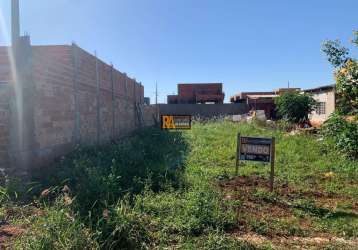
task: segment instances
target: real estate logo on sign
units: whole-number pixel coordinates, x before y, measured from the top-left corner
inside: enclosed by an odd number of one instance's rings
[[[164,129],[191,129],[191,123],[192,119],[190,115],[162,115],[161,118],[161,128]]]

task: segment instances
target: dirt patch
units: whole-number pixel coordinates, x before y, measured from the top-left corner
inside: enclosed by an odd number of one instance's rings
[[[26,231],[28,225],[24,224],[20,225],[15,225],[11,222],[16,219],[20,220],[23,218],[29,218],[35,216],[41,216],[44,212],[40,209],[31,204],[30,205],[18,206],[12,204],[6,207],[5,212],[5,217],[3,221],[0,221],[0,250],[5,249],[9,249],[13,240],[20,235]]]
[[[24,232],[24,229],[18,226],[8,225],[3,225],[1,226],[0,227],[0,249],[5,249],[10,246],[9,245],[12,239],[18,236]]]
[[[334,211],[339,204],[350,204],[351,213],[355,216],[357,202],[348,197],[344,197],[334,194],[328,193],[318,190],[307,191],[303,192],[294,188],[286,183],[276,183],[275,190],[273,194],[269,192],[269,184],[268,180],[260,176],[241,176],[228,180],[219,182],[218,185],[228,200],[234,200],[238,202],[237,211],[237,218],[238,228],[229,233],[240,239],[248,241],[256,245],[260,245],[268,243],[279,249],[321,249],[332,245],[341,247],[343,249],[358,249],[358,239],[347,239],[341,238],[336,235],[314,229],[312,219],[310,213],[318,213],[327,211]],[[311,202],[299,206],[295,203],[302,200],[308,202],[312,201],[315,207],[310,207]]]
[[[277,237],[273,239],[267,237],[252,233],[245,234],[239,234],[235,235],[236,239],[249,242],[257,246],[261,246],[265,244],[270,244],[276,249],[311,249],[325,249],[328,247],[340,247],[340,249],[358,249],[358,240],[347,240],[343,238],[335,237]]]

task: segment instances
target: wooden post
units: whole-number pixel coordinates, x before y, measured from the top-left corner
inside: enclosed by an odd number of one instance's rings
[[[236,159],[236,168],[235,175],[238,176],[238,170],[240,162],[240,154],[241,138],[240,133],[238,133],[237,138],[237,144]]]
[[[274,188],[274,173],[275,157],[275,138],[273,137],[272,136],[271,153],[271,157],[270,161],[271,163],[270,180],[270,192],[273,192]]]
[[[238,133],[237,138],[237,142],[236,159],[236,164],[235,177],[239,176],[238,175],[239,166],[240,162],[240,153],[241,141],[241,137],[240,133]],[[236,213],[236,222],[238,225],[239,221],[239,206],[237,206]],[[235,187],[235,200],[237,200],[239,199],[238,194],[238,188],[236,184]]]

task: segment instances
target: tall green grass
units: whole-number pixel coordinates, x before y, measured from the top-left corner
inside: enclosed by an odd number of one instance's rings
[[[186,171],[187,163],[190,156],[190,145],[181,132],[169,132],[157,129],[147,129],[139,132],[133,137],[127,138],[118,143],[99,147],[80,148],[60,161],[46,178],[37,176],[38,184],[31,192],[38,193],[43,189],[47,189],[46,195],[39,197],[40,202],[44,203],[49,215],[33,221],[30,230],[36,234],[24,234],[17,242],[18,248],[30,246],[34,241],[50,241],[44,246],[54,246],[60,242],[64,242],[59,248],[65,249],[68,242],[59,236],[66,238],[71,234],[62,225],[66,222],[66,218],[57,215],[57,203],[53,204],[52,198],[63,194],[62,187],[66,185],[66,195],[70,196],[71,202],[68,207],[74,214],[74,220],[84,224],[90,233],[90,239],[97,243],[97,248],[108,249],[141,249],[182,244],[189,238],[199,236],[211,230],[223,230],[233,227],[235,216],[233,208],[229,203],[223,200],[222,194],[215,190],[207,180],[193,181]],[[57,235],[52,235],[45,231],[47,221],[57,228]],[[78,248],[83,246],[78,242]],[[52,220],[53,216],[59,220]]]
[[[93,233],[80,221],[78,217],[69,206],[65,204],[62,197],[58,197],[52,206],[44,206],[42,209],[41,214],[34,214],[25,220],[30,226],[26,233],[22,234],[17,238],[12,247],[14,249],[42,250],[59,249],[99,249],[99,244],[95,241]]]
[[[238,131],[244,136],[258,136],[275,137],[277,144],[276,178],[277,183],[289,185],[300,191],[317,190],[357,198],[357,162],[347,160],[314,135],[289,135],[278,130],[265,128],[251,124],[237,124],[225,121],[208,122],[202,123],[194,122],[192,130],[184,132],[168,132],[153,128],[141,131],[132,137],[124,139],[120,143],[98,147],[80,148],[55,165],[51,174],[45,178],[39,179],[40,183],[32,192],[37,193],[48,187],[53,192],[38,199],[46,214],[32,219],[27,232],[18,239],[15,246],[19,249],[89,249],[161,249],[171,247],[182,249],[256,249],[253,245],[239,241],[226,233],[237,228],[236,210],[241,203],[228,200],[216,187],[216,179],[233,177],[235,169],[236,138]],[[269,166],[261,164],[246,163],[240,167],[239,175],[260,175],[268,178]],[[298,228],[293,231],[288,222],[277,221],[278,226],[287,228],[294,235],[301,232]],[[69,204],[59,205],[58,199],[52,198],[57,196],[71,198]],[[329,181],[321,177],[328,172],[334,172]],[[257,223],[259,229],[264,229],[268,225]],[[50,231],[46,228],[56,228],[56,233]],[[64,185],[68,185],[68,190],[61,191]],[[330,228],[323,222],[320,226]],[[41,246],[35,242],[44,242]],[[86,240],[89,244],[83,245]]]
[[[46,176],[38,176],[40,184],[36,190],[48,188],[52,188],[52,190],[59,190],[65,185],[69,186],[70,191],[75,197],[74,203],[75,209],[79,211],[82,216],[86,216],[90,213],[93,216],[102,214],[103,209],[107,208],[116,204],[119,199],[127,195],[133,195],[141,193],[147,185],[155,192],[162,190],[168,186],[178,188],[183,185],[184,165],[185,158],[188,152],[188,145],[180,133],[172,133],[150,128],[139,132],[135,135],[125,139],[120,142],[98,147],[77,148],[72,154],[65,157],[51,169],[51,173]]]

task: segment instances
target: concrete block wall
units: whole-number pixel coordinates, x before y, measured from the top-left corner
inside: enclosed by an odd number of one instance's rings
[[[156,105],[148,105],[143,107],[143,116],[144,124],[150,124],[152,125],[159,121],[159,119],[157,117],[159,112],[159,108],[156,107]]]
[[[11,119],[12,110],[14,107],[9,100],[2,96],[10,97],[9,93],[14,89],[14,84],[9,83],[4,87],[0,84],[0,169],[2,161],[8,163],[7,155],[16,155],[16,151],[29,151],[25,153],[32,162],[27,162],[27,170],[51,164],[54,159],[62,156],[71,151],[77,144],[88,145],[102,144],[129,134],[141,126],[149,126],[154,124],[154,120],[144,119],[144,123],[140,123],[136,106],[143,106],[144,96],[144,89],[142,85],[94,56],[75,45],[60,45],[58,46],[32,46],[28,55],[30,64],[25,64],[26,72],[31,72],[31,76],[22,77],[22,87],[25,93],[29,92],[29,88],[31,85],[31,94],[26,94],[27,105],[32,105],[31,116],[27,113],[24,123],[30,122],[33,126],[32,133],[27,129],[26,139],[31,142],[31,147],[18,149],[14,148],[10,149],[6,135],[11,133],[8,121],[16,122],[17,119]],[[0,50],[0,80],[9,81],[9,57],[4,51],[8,49],[3,46]],[[18,131],[12,131],[13,135]],[[3,148],[5,153],[1,154]]]
[[[160,115],[189,115],[207,118],[229,115],[235,115],[248,113],[249,109],[248,105],[240,103],[236,103],[234,104],[159,104],[159,111]]]

